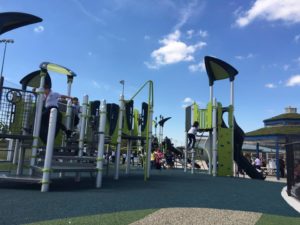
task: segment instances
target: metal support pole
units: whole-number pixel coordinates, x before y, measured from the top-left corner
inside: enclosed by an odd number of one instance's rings
[[[86,126],[87,115],[88,103],[88,95],[85,95],[83,98],[82,108],[80,129],[79,140],[79,151],[78,155],[80,158],[83,154],[84,146],[84,142]]]
[[[213,157],[212,155],[213,163],[213,176],[216,176],[217,174],[217,103],[215,97],[213,100],[213,112],[212,125],[213,129],[212,136],[212,141]]]
[[[13,156],[13,146],[14,140],[12,139],[8,139],[9,142],[7,156],[7,161],[10,161],[11,163]]]
[[[13,155],[13,164],[16,165],[17,163],[19,152],[19,147],[20,145],[19,144],[20,142],[18,138],[15,142],[14,150]]]
[[[66,118],[66,124],[65,122],[66,128],[67,130],[71,130],[72,128],[72,101],[69,99],[67,103]]]
[[[126,162],[126,169],[125,173],[128,174],[130,173],[130,158],[132,150],[132,140],[128,140],[127,147]],[[132,131],[130,131],[130,136],[132,135]]]
[[[277,139],[276,141],[276,176],[277,180],[280,180],[280,173],[279,158],[279,144]]]
[[[101,100],[100,115],[100,121],[98,130],[99,134],[98,148],[97,159],[97,173],[96,186],[97,188],[101,188],[102,186],[103,168],[103,159],[105,143],[105,134],[106,116],[106,102],[104,99],[102,102]]]
[[[68,81],[67,85],[68,83],[67,95],[70,96],[71,96],[72,82],[72,80],[68,80]]]
[[[209,173],[211,176],[212,172],[212,160],[213,156],[212,158],[213,152],[213,132],[211,131],[209,131],[209,141],[210,139],[209,146],[209,152],[210,156],[209,167]],[[210,93],[210,101],[213,107],[213,94],[214,96],[213,89],[213,85],[211,85],[210,87],[209,85]]]
[[[36,92],[38,95],[36,104],[36,108],[34,124],[33,137],[32,151],[30,165],[33,166],[34,166],[36,162],[37,152],[39,141],[39,136],[41,125],[42,112],[44,96],[44,88],[46,72],[45,71],[41,71],[40,78],[41,76],[40,82],[40,86],[37,90]],[[33,175],[33,171],[30,167],[29,174],[29,175]]]
[[[57,110],[56,108],[52,108],[50,113],[49,126],[48,130],[47,143],[45,159],[43,171],[43,175],[42,182],[41,192],[47,192],[49,189],[50,180],[51,164],[53,153],[54,143],[56,126],[57,114]]]
[[[117,144],[117,148],[115,158],[115,174],[114,179],[117,180],[119,179],[119,175],[120,157],[121,146],[122,138],[122,130],[123,122],[124,104],[124,95],[121,95],[120,98],[120,106],[118,122],[118,131]]]
[[[184,172],[188,171],[187,170],[187,143],[188,145],[187,131],[185,133],[185,143],[184,158]]]
[[[148,138],[147,155],[147,159],[146,157],[147,163],[146,161],[147,169],[147,179],[151,178],[150,177],[151,161],[151,156],[152,140],[152,129],[153,113],[153,109],[151,105],[152,104],[149,104],[150,110],[149,109],[150,114],[148,116]]]
[[[232,164],[233,168],[233,176],[235,177],[238,171],[237,166],[234,160],[234,81],[231,81],[230,84],[230,104],[232,107],[232,116],[231,120],[232,122],[231,126],[232,130],[232,158],[233,166]]]
[[[194,147],[191,151],[191,174],[194,174],[195,160],[195,152]]]

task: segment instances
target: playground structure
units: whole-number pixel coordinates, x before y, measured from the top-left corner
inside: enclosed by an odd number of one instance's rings
[[[42,127],[41,122],[45,84],[51,87],[51,79],[48,72],[55,72],[66,76],[68,89],[67,96],[71,96],[72,83],[76,75],[72,70],[54,63],[44,62],[40,64],[40,69],[29,74],[20,81],[22,89],[4,87],[4,80],[1,76],[1,92],[0,105],[1,109],[0,120],[0,139],[4,141],[6,152],[6,163],[11,163],[10,170],[0,175],[0,180],[7,182],[41,183],[41,192],[48,192],[51,179],[51,173],[59,173],[59,177],[63,178],[68,173],[75,174],[75,179],[79,182],[81,173],[86,172],[91,173],[92,177],[96,172],[96,187],[101,188],[104,165],[103,157],[105,146],[109,149],[114,146],[116,153],[114,179],[119,180],[119,164],[122,145],[127,145],[127,158],[134,147],[142,152],[144,156],[144,179],[147,180],[150,176],[150,161],[152,130],[152,119],[154,102],[153,93],[153,81],[147,81],[130,100],[125,100],[123,91],[118,104],[108,103],[104,100],[100,101],[90,101],[87,95],[83,97],[80,118],[80,124],[78,128],[74,127],[74,112],[71,101],[60,101],[58,108],[52,108],[49,120],[49,126]],[[135,98],[147,85],[149,89],[148,101],[142,103],[141,113],[133,107]],[[2,25],[3,29],[17,17],[19,24],[26,25],[23,13],[4,13],[0,17],[12,18]],[[62,120],[66,128],[73,131],[72,137],[68,137],[58,128],[57,113],[62,113]],[[130,160],[127,160],[126,173],[130,171]],[[46,133],[46,141],[41,140],[41,133]],[[27,87],[35,88],[35,91],[28,91]],[[33,21],[39,22],[43,20],[39,18]],[[31,149],[31,154],[28,153],[27,149]],[[30,18],[35,16],[25,14]],[[17,165],[15,170],[13,164]]]
[[[259,179],[264,179],[263,175],[254,168],[242,154],[242,147],[245,134],[235,121],[234,114],[234,82],[235,76],[239,73],[236,69],[227,63],[219,59],[209,56],[205,56],[204,60],[209,80],[210,94],[210,101],[205,109],[200,109],[196,103],[186,108],[186,119],[185,123],[186,139],[186,147],[184,165],[184,171],[187,172],[187,162],[188,154],[191,154],[191,173],[194,173],[195,159],[195,148],[188,152],[187,147],[187,133],[192,124],[197,120],[199,123],[199,131],[209,133],[208,139],[206,141],[198,143],[196,147],[203,149],[207,152],[209,164],[208,169],[208,173],[214,176],[235,176],[243,170],[252,178]],[[222,104],[217,101],[213,94],[213,86],[215,81],[221,80],[229,78],[230,84],[230,105],[227,107],[222,107]],[[226,122],[223,118],[224,113],[228,114]]]

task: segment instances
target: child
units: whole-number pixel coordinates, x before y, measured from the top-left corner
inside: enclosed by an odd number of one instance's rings
[[[196,139],[196,134],[198,130],[199,124],[196,120],[190,129],[189,128],[188,135],[188,144],[187,148],[190,149],[190,147],[193,149],[195,145]]]

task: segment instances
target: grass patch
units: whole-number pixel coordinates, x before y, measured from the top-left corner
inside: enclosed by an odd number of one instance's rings
[[[102,214],[89,216],[75,217],[62,219],[43,221],[34,223],[26,224],[29,225],[64,225],[68,224],[77,225],[88,225],[86,224],[93,225],[127,225],[138,220],[143,218],[148,215],[158,210],[156,209],[148,209],[144,210],[128,211],[121,212]]]
[[[266,214],[263,214],[260,219],[259,219],[255,225],[299,225],[300,223],[300,217],[292,217],[282,216]]]

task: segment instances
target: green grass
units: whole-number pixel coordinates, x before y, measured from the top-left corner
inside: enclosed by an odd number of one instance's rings
[[[267,214],[263,214],[260,219],[259,219],[255,225],[299,225],[300,223],[300,217],[290,217],[274,215]]]
[[[148,215],[158,210],[156,209],[149,209],[145,210],[127,211],[121,212],[111,213],[96,215],[79,217],[75,217],[55,220],[51,220],[33,223],[30,223],[30,225],[69,225],[67,224],[78,225],[126,225],[136,221],[143,218]]]

